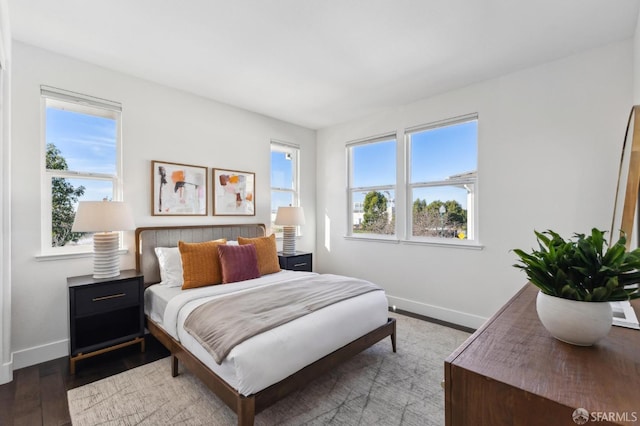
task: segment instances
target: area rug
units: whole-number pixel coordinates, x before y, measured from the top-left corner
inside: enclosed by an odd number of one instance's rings
[[[346,362],[333,371],[311,382],[303,389],[292,394],[256,415],[255,425],[421,425],[444,425],[444,394],[441,384],[444,374],[444,359],[469,337],[468,333],[402,315],[392,314],[397,320],[397,353],[392,352],[389,338],[385,339]],[[182,366],[179,377],[172,378],[170,372],[170,358],[160,360],[69,391],[67,396],[73,426],[118,425],[237,425],[237,415]]]

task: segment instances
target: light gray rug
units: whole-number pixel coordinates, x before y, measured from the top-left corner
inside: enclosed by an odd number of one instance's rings
[[[440,384],[444,376],[444,359],[469,337],[468,333],[401,315],[391,314],[397,318],[398,352],[392,353],[389,337],[341,365],[334,371],[311,382],[302,390],[292,394],[257,415],[255,425],[322,425],[326,424],[347,425],[444,425],[444,392]],[[68,391],[69,407],[73,426],[117,425],[236,425],[236,415],[197,379],[181,367],[179,377],[171,378],[169,357]]]

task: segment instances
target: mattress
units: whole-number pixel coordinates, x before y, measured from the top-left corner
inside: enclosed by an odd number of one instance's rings
[[[237,283],[183,290],[159,285],[151,285],[145,292],[145,311],[149,317],[242,395],[248,396],[260,391],[369,332],[385,324],[388,316],[388,303],[384,291],[374,291],[333,304],[249,339],[234,347],[219,366],[210,354],[190,335],[181,327],[191,311],[205,302],[226,294],[246,291],[255,288],[314,274],[310,272],[284,271]]]

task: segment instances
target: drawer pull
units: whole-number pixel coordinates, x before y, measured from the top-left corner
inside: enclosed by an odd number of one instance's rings
[[[117,294],[94,298],[91,300],[94,302],[111,299],[122,297],[123,297],[127,294],[125,293],[121,293]]]
[[[307,265],[307,263],[305,262],[303,263],[298,263],[294,264],[294,267],[299,267]]]

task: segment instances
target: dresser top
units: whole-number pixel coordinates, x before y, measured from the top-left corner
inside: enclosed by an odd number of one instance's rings
[[[528,284],[447,359],[449,363],[486,377],[573,408],[583,407],[591,411],[637,412],[639,408],[640,382],[640,331],[616,326],[612,326],[610,333],[591,347],[581,347],[562,342],[551,336],[539,321],[536,310],[537,287]],[[639,299],[631,302],[637,313],[640,309]]]

